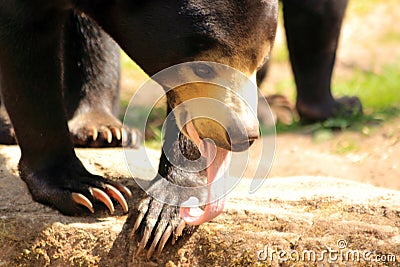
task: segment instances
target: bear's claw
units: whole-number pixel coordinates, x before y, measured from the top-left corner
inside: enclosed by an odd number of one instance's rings
[[[135,238],[139,228],[141,233],[143,233],[137,248],[135,255],[135,258],[139,256],[148,244],[150,239],[152,241],[146,255],[149,259],[156,251],[156,255],[160,255],[165,245],[173,233],[172,245],[174,244],[177,237],[181,235],[187,224],[180,218],[179,207],[165,204],[150,197],[145,197],[139,204],[138,209],[139,213],[135,222],[131,235],[131,239]]]
[[[90,211],[92,213],[94,213],[94,210],[93,205],[88,198],[83,195],[84,194],[76,193],[72,193],[71,195],[74,202],[80,205],[87,207]]]
[[[104,187],[104,191],[100,189],[92,187],[88,189],[90,193],[94,199],[99,201],[106,205],[112,216],[115,211],[114,205],[111,198],[115,199],[121,205],[125,214],[129,210],[127,202],[123,196],[121,192],[125,193],[130,199],[132,196],[130,190],[124,186],[118,184],[114,186],[107,184]],[[93,205],[87,197],[80,193],[72,193],[72,198],[74,202],[80,205],[84,206],[89,209],[91,213],[94,213]]]
[[[101,202],[106,205],[109,210],[111,215],[113,215],[115,210],[114,206],[109,196],[103,191],[97,188],[90,188],[90,191],[93,197],[97,200]]]

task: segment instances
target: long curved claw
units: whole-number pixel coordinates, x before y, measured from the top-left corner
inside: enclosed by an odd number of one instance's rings
[[[164,232],[167,227],[167,223],[163,221],[163,222],[159,224],[156,230],[156,233],[153,239],[153,241],[147,253],[147,259],[150,259],[154,252],[160,239],[163,235]]]
[[[175,235],[175,237],[172,241],[172,244],[176,244],[175,243],[177,239],[177,237],[181,236],[186,225],[185,221],[183,220],[182,219],[177,227],[176,227],[174,235]]]
[[[111,215],[113,215],[115,210],[114,207],[114,206],[110,198],[106,193],[101,190],[97,188],[91,188],[92,194],[95,199],[100,201],[105,204],[110,211]]]
[[[147,213],[150,201],[150,198],[145,198],[147,199],[143,199],[139,204],[138,208],[139,214],[135,222],[130,238],[133,239],[134,235],[139,227],[146,213]]]
[[[71,193],[73,201],[80,205],[84,206],[89,209],[91,213],[94,213],[94,209],[92,204],[88,198],[83,195],[79,193]]]
[[[154,228],[156,225],[161,212],[162,212],[163,205],[164,204],[157,201],[152,201],[151,204],[151,208],[147,214],[145,225],[144,232],[142,239],[139,244],[137,253],[136,254],[136,258],[146,246],[150,238]],[[146,203],[150,203],[150,198],[147,198],[142,201],[139,205],[139,209],[142,213],[146,214],[148,208],[148,204],[147,206]]]
[[[131,189],[129,189],[125,186],[121,184],[117,183],[112,185],[114,186],[112,187],[114,187],[119,191],[126,195],[127,196],[131,199],[133,198],[133,196],[130,190]]]
[[[146,196],[139,204],[137,208],[138,213],[130,238],[134,237],[136,232],[139,228],[142,235],[141,239],[137,246],[137,249],[133,258],[137,258],[145,249],[151,238],[151,244],[149,244],[146,256],[149,260],[154,255],[160,255],[164,247],[173,234],[172,243],[173,245],[179,236],[181,236],[187,224],[180,216],[179,207],[170,206]]]
[[[142,239],[139,244],[138,249],[135,255],[137,257],[139,256],[142,251],[143,251],[147,244],[149,239],[150,239],[151,233],[152,231],[146,227],[145,232]]]
[[[159,256],[161,253],[166,243],[170,237],[173,231],[172,227],[170,224],[165,231],[163,235],[160,240],[160,242],[157,249],[156,255]]]
[[[113,138],[111,130],[105,127],[103,127],[102,130],[102,134],[104,139],[107,140],[108,143],[111,143],[112,142],[112,138]]]
[[[134,226],[131,234],[131,237],[132,239],[135,233],[139,227],[145,215],[145,213],[140,212],[138,216]]]
[[[96,141],[98,137],[98,129],[97,131],[96,127],[90,127],[89,134],[90,135],[92,136],[93,141]]]
[[[117,127],[112,127],[111,130],[112,133],[118,141],[121,140],[121,133],[120,129],[116,128]]]
[[[138,210],[140,212],[139,216],[138,216],[136,221],[132,232],[135,233],[136,231],[139,227],[141,223],[149,208],[150,200],[150,198],[145,198],[147,199],[144,199],[139,203]]]
[[[145,232],[141,241],[139,245],[139,247],[145,248],[149,240],[153,229],[156,223],[156,220],[150,220],[149,222],[148,220],[148,225],[146,225],[145,230]]]
[[[125,199],[121,193],[121,192],[117,190],[118,189],[113,186],[108,184],[105,185],[106,189],[106,193],[111,197],[119,202],[123,209],[126,214],[129,210],[128,205]]]

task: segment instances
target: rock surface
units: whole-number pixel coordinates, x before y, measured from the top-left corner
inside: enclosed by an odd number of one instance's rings
[[[16,166],[19,156],[19,147],[0,146],[0,249],[0,266],[400,266],[400,192],[342,179],[323,177],[309,177],[269,178],[254,195],[247,194],[250,180],[244,180],[231,194],[226,204],[226,212],[211,222],[200,226],[196,232],[172,245],[168,243],[161,256],[148,260],[144,257],[136,259],[132,257],[136,244],[129,239],[133,218],[122,214],[122,209],[117,210],[117,216],[109,217],[105,209],[96,216],[80,217],[67,217],[49,208],[32,201],[25,185],[18,177]],[[136,186],[127,169],[121,149],[79,149],[77,153],[90,170],[120,181],[131,188],[136,197],[129,203],[132,208],[143,194]],[[152,172],[142,167],[147,159],[143,157],[143,150],[136,150],[135,175],[152,177]],[[156,162],[158,154],[149,155],[150,161]]]

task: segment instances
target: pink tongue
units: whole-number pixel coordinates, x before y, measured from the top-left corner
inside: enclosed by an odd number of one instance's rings
[[[217,179],[226,179],[228,172],[226,171],[229,166],[231,158],[231,152],[227,150],[217,147],[213,144],[208,142],[202,141],[194,127],[192,121],[186,124],[186,130],[191,138],[199,148],[201,153],[207,160],[207,167],[208,192],[207,203],[203,212],[197,207],[180,207],[180,215],[188,225],[198,225],[211,220],[223,212],[225,198],[221,196],[227,191],[223,188],[217,188],[222,183],[212,183]]]

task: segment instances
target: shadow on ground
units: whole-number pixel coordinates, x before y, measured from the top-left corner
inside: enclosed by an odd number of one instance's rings
[[[144,257],[133,258],[136,246],[129,238],[135,215],[134,211],[129,218],[119,208],[115,217],[108,217],[107,212],[103,211],[96,217],[77,218],[64,216],[53,210],[32,201],[24,184],[17,176],[16,168],[19,152],[18,147],[0,147],[0,190],[1,194],[0,223],[0,266],[298,266],[336,263],[340,266],[364,266],[374,259],[373,266],[396,266],[400,264],[400,192],[342,179],[325,177],[308,177],[270,178],[260,190],[254,195],[247,194],[249,181],[245,180],[232,192],[224,214],[216,219],[199,227],[197,231],[178,242],[173,246],[168,242],[162,255],[148,260]],[[88,168],[113,179],[117,179],[132,189],[136,197],[129,203],[132,208],[142,195],[121,160],[123,156],[120,149],[90,150],[78,150],[78,154]],[[290,257],[278,257],[278,252],[292,253]],[[369,258],[351,258],[366,252]],[[378,256],[385,256],[385,262],[376,261]],[[338,251],[330,259],[327,251]],[[350,258],[336,258],[337,255],[350,255]],[[302,258],[305,250],[307,258]]]

